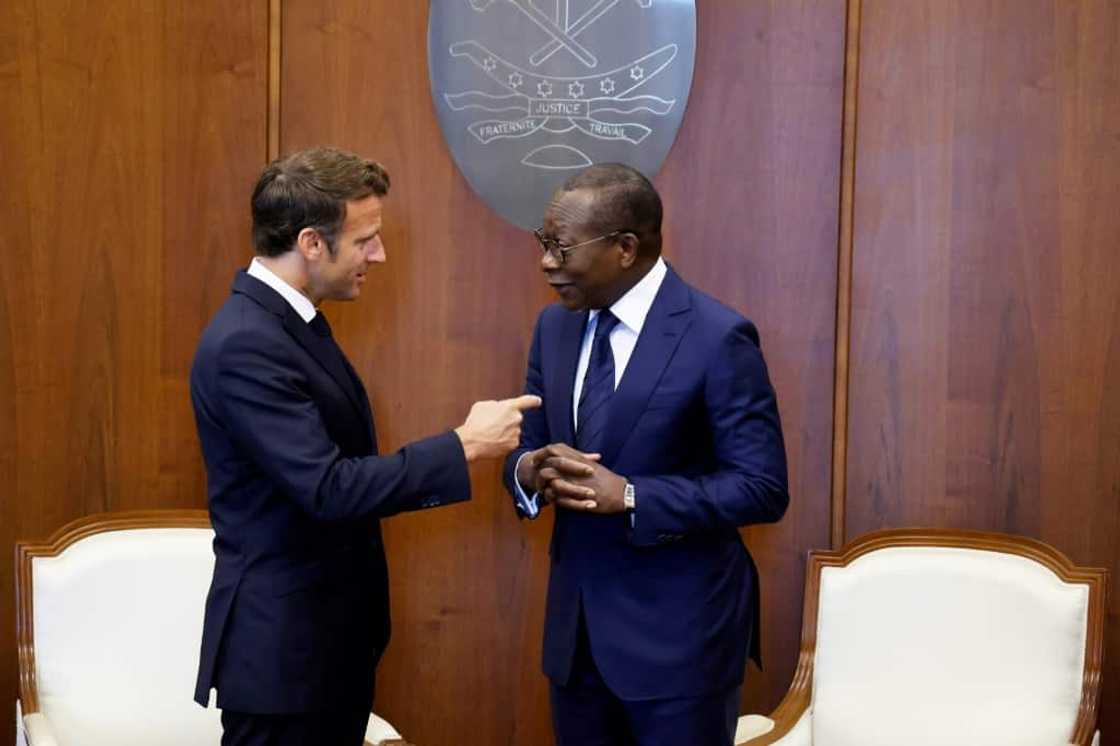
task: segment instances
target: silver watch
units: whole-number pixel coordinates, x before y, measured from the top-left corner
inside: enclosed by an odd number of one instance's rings
[[[624,489],[624,495],[623,499],[624,503],[624,509],[627,511],[635,511],[635,486],[631,483],[627,482]]]

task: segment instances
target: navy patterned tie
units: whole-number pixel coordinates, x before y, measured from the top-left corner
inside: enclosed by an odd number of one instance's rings
[[[608,337],[620,320],[608,310],[604,309],[599,313],[588,365],[584,378],[577,411],[576,449],[588,453],[600,452],[609,417],[609,402],[615,390],[615,370],[613,353]]]

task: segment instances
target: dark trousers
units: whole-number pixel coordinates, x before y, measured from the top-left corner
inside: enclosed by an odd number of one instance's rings
[[[594,663],[584,623],[581,618],[577,647],[569,680],[564,686],[551,685],[553,723],[557,746],[732,746],[737,722],[741,685],[723,692],[688,698],[631,701],[620,699],[612,693]]]
[[[223,728],[221,746],[362,746],[369,712],[334,711],[330,712],[287,715],[254,714],[240,713],[224,710],[221,717]]]

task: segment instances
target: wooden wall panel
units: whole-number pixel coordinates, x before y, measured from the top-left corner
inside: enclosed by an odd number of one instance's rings
[[[794,504],[782,525],[746,532],[763,573],[766,675],[751,672],[746,698],[752,711],[769,710],[787,687],[796,657],[805,551],[828,543],[831,404],[844,17],[844,2],[699,2],[699,49],[692,96],[682,132],[658,181],[667,199],[667,254],[688,278],[758,321],[781,403],[791,460]],[[539,307],[552,300],[537,270],[537,252],[529,234],[504,224],[470,190],[444,147],[430,100],[426,66],[427,2],[290,1],[283,6],[282,151],[331,142],[385,162],[395,182],[386,209],[388,263],[373,274],[360,301],[327,309],[337,334],[369,386],[383,449],[459,423],[472,399],[513,395],[521,386],[531,326]],[[474,471],[475,499],[471,504],[393,518],[386,525],[394,606],[394,639],[379,673],[377,709],[419,744],[457,743],[465,732],[484,744],[550,744],[547,686],[539,665],[550,520],[519,526],[499,485],[497,465]]]
[[[227,293],[231,263],[248,257],[247,192],[265,157],[266,2],[232,5],[214,0],[170,6],[134,0],[83,3],[58,0],[16,0],[0,4],[0,150],[7,178],[0,192],[0,218],[9,231],[0,270],[0,555],[0,669],[0,702],[15,700],[12,545],[17,537],[44,537],[67,521],[98,510],[205,505],[202,470],[186,386],[190,358],[203,325]]]
[[[1105,566],[1120,576],[1120,339],[1120,95],[1120,4],[1109,0],[915,0],[863,0],[856,175],[847,528],[849,538],[874,528],[916,525],[963,527],[1026,534],[1052,543],[1078,563]],[[1103,725],[1105,743],[1119,743],[1120,594],[1111,594]]]
[[[393,182],[385,213],[386,264],[372,272],[359,302],[326,307],[337,337],[367,384],[382,450],[394,449],[411,440],[460,424],[473,400],[511,396],[521,391],[532,320],[549,295],[535,267],[539,252],[530,234],[509,226],[476,199],[446,152],[430,100],[426,61],[427,2],[286,2],[282,22],[281,152],[330,143],[374,157],[388,168]],[[419,745],[454,743],[466,732],[481,744],[548,743],[547,690],[539,668],[549,522],[519,524],[500,485],[498,463],[473,470],[474,500],[465,505],[395,517],[385,524],[393,607],[393,640],[378,674],[377,710]]]
[[[778,395],[790,467],[791,507],[780,524],[749,529],[742,532],[762,571],[764,670],[751,669],[745,689],[743,712],[770,712],[788,687],[797,660],[806,551],[829,545],[832,416],[845,14],[844,1],[698,2],[698,54],[692,94],[681,133],[657,182],[666,203],[666,254],[684,277],[743,312],[758,325],[763,348]]]
[[[1038,536],[1083,563],[1120,567],[1120,397],[1110,384],[1120,373],[1120,175],[1120,5],[1114,0],[862,0],[855,211],[846,524],[849,538],[874,528],[915,524],[993,529]],[[13,619],[10,547],[16,536],[44,536],[66,521],[95,510],[204,505],[204,483],[187,392],[187,369],[200,329],[226,295],[233,270],[249,260],[247,194],[266,153],[269,0],[166,7],[135,1],[15,0],[0,5],[0,158],[7,168],[0,215],[10,232],[0,276],[0,547],[0,617]],[[804,551],[828,543],[844,0],[698,0],[700,46],[688,116],[658,182],[667,202],[667,255],[685,276],[756,320],[779,393],[790,453],[793,505],[783,524],[744,532],[763,570],[766,673],[751,672],[744,698],[749,711],[768,711],[786,687],[796,654]],[[362,302],[330,309],[339,335],[368,382],[386,448],[457,423],[471,400],[519,390],[531,320],[549,298],[526,234],[504,224],[473,196],[445,151],[429,100],[425,63],[427,2],[284,2],[282,149],[331,142],[379,157],[396,177],[387,215],[389,264],[372,277]],[[549,743],[546,683],[539,666],[549,524],[517,525],[490,465],[474,470],[477,499],[469,505],[397,518],[387,524],[397,633],[381,675],[379,708],[422,744],[446,743],[469,731],[479,743]],[[1103,723],[1106,744],[1120,729],[1118,608],[1112,595]],[[0,624],[0,696],[14,696],[12,626]]]

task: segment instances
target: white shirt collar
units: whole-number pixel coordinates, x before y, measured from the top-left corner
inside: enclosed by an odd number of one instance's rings
[[[646,275],[610,307],[611,312],[618,318],[621,323],[633,331],[636,335],[640,335],[644,323],[654,300],[667,272],[667,265],[660,256],[656,262]],[[593,315],[597,316],[598,310]]]
[[[263,282],[280,294],[300,316],[305,322],[309,322],[315,317],[317,310],[309,299],[265,266],[258,258],[254,257],[247,271],[249,275]]]

